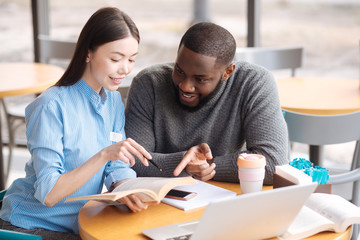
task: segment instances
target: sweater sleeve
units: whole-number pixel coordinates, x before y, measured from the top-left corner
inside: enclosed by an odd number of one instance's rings
[[[174,177],[173,172],[176,167],[180,162],[185,152],[181,151],[172,153],[156,153],[156,141],[154,127],[154,88],[151,78],[157,78],[156,74],[160,74],[162,73],[142,74],[142,71],[133,80],[129,92],[125,112],[126,121],[125,126],[125,130],[127,137],[132,138],[145,148],[151,154],[152,160],[163,170],[161,171],[151,164],[147,167],[142,164],[137,158],[136,163],[133,167],[139,177]],[[188,174],[184,170],[180,176],[187,176]]]
[[[282,114],[276,83],[271,73],[260,67],[257,71],[252,71],[253,75],[248,76],[248,80],[244,83],[246,87],[241,101],[242,105],[241,109],[242,127],[245,133],[246,149],[246,153],[257,153],[265,156],[266,160],[266,172],[264,184],[272,184],[274,171],[276,165],[282,165],[288,163],[288,136],[286,123]],[[222,179],[219,177],[229,175],[229,171],[236,163],[238,152],[235,156],[233,155],[228,156],[230,161],[215,161],[217,165],[217,173],[221,176],[216,176],[217,179]],[[231,166],[224,166],[230,163]]]

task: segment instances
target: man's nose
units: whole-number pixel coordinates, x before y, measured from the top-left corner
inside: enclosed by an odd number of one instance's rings
[[[194,85],[192,80],[188,78],[186,78],[182,80],[179,84],[179,86],[183,92],[193,92],[195,89]]]

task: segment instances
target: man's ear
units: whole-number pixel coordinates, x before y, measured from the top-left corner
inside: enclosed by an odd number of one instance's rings
[[[227,67],[223,73],[222,80],[223,81],[227,81],[230,76],[231,76],[235,69],[235,65],[233,64],[231,64],[231,65]]]

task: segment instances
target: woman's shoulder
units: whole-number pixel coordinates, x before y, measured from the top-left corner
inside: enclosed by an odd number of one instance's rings
[[[38,104],[49,104],[55,101],[57,101],[63,99],[63,96],[66,91],[63,91],[67,88],[65,87],[53,86],[51,87],[39,95],[35,100]]]
[[[53,86],[43,92],[32,102],[27,106],[26,111],[27,112],[32,112],[36,110],[45,109],[54,110],[58,109],[59,103],[63,101],[63,100],[67,98],[68,97],[63,95],[66,94],[66,87]]]

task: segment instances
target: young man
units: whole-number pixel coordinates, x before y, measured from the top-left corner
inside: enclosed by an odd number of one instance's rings
[[[125,114],[126,118],[125,130],[128,137],[132,138],[151,152],[152,160],[160,166],[162,171],[152,167],[146,168],[141,164],[137,164],[133,167],[139,176],[174,176],[189,174],[198,179],[205,181],[210,179],[221,181],[238,182],[237,163],[237,157],[242,152],[263,154],[267,161],[264,184],[271,184],[275,166],[288,163],[288,148],[287,127],[282,115],[275,81],[270,73],[264,68],[244,62],[233,63],[236,46],[234,38],[227,30],[213,23],[198,23],[190,28],[181,39],[175,63],[155,65],[140,72],[134,79],[130,90]]]

